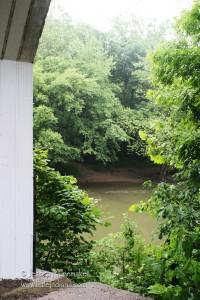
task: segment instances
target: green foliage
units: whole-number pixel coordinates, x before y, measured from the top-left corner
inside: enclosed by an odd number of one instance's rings
[[[68,176],[63,176],[48,165],[47,156],[47,152],[36,148],[34,156],[34,164],[36,187],[36,216],[35,229],[37,233],[37,266],[46,270],[54,270],[64,272],[69,272],[83,270],[87,270],[87,262],[88,254],[92,247],[93,242],[85,239],[86,232],[91,235],[95,229],[96,224],[100,222],[99,218],[100,213],[93,202],[86,193],[77,187],[75,178]]]
[[[152,248],[145,246],[137,239],[129,225],[122,233],[106,238],[98,243],[93,254],[94,264],[98,272],[100,280],[115,286],[141,293],[153,295],[155,299],[164,300],[200,300],[200,171],[200,95],[199,62],[200,58],[199,41],[200,15],[200,1],[195,1],[192,10],[184,13],[178,24],[179,33],[176,41],[169,42],[157,49],[151,56],[151,72],[153,89],[148,93],[149,97],[157,107],[157,115],[151,118],[148,127],[139,131],[140,138],[147,143],[147,153],[156,164],[165,164],[177,170],[173,178],[173,183],[160,183],[154,190],[152,196],[146,204],[142,202],[138,205],[132,205],[129,210],[136,212],[148,211],[158,219],[159,227],[159,237],[162,241],[162,245]]]
[[[161,273],[161,268],[158,262],[156,248],[151,246],[145,247],[142,241],[136,233],[134,223],[126,218],[121,232],[110,235],[99,241],[97,241],[91,252],[90,258],[92,262],[92,267],[98,276],[95,279],[118,288],[126,289],[132,291],[142,294],[148,294],[148,287],[155,282],[157,282]]]
[[[34,89],[35,107],[34,111],[35,127],[35,144],[43,148],[47,148],[54,164],[69,160],[80,159],[86,154],[104,162],[115,160],[123,144],[132,152],[142,155],[148,154],[155,163],[169,166],[177,171],[173,183],[162,183],[158,185],[149,201],[138,206],[131,206],[130,211],[150,211],[159,221],[159,238],[163,240],[163,245],[156,247],[144,246],[135,233],[133,225],[127,221],[121,233],[106,238],[98,242],[92,250],[92,243],[85,240],[84,236],[85,232],[92,233],[98,220],[99,214],[93,203],[84,192],[78,189],[74,178],[62,176],[48,165],[46,154],[37,149],[35,157],[35,165],[38,203],[36,227],[38,234],[38,265],[43,268],[70,271],[89,266],[93,273],[95,279],[122,288],[143,294],[150,294],[161,300],[198,300],[200,296],[200,163],[200,83],[199,70],[200,52],[199,48],[200,6],[199,1],[195,1],[194,6],[190,12],[186,12],[178,23],[178,33],[176,41],[165,43],[150,55],[152,90],[148,92],[149,104],[145,99],[145,94],[149,84],[143,59],[145,53],[144,40],[126,30],[126,25],[117,23],[121,31],[117,34],[113,31],[110,36],[101,35],[87,26],[75,26],[68,20],[59,20],[49,19],[40,47],[35,66],[35,84]],[[90,258],[88,263],[88,255],[91,250]]]
[[[148,210],[158,218],[160,224],[159,237],[165,241],[161,249],[159,262],[162,268],[162,272],[159,280],[149,287],[149,293],[157,295],[164,300],[176,299],[180,300],[191,299],[196,300],[200,298],[200,223],[200,174],[199,170],[200,164],[199,140],[200,134],[199,120],[200,114],[199,63],[200,53],[198,39],[198,30],[200,22],[199,16],[200,4],[196,1],[191,11],[184,13],[178,24],[179,32],[179,37],[176,42],[171,42],[163,46],[151,55],[152,67],[152,81],[155,89],[148,94],[158,107],[161,113],[157,120],[152,120],[150,129],[140,133],[141,138],[147,141],[148,153],[152,160],[157,163],[164,163],[177,169],[173,184],[163,183],[158,185],[147,205],[141,204],[137,209],[141,211]]]
[[[133,17],[128,20],[121,17],[119,17],[114,20],[112,30],[106,35],[106,48],[109,54],[113,57],[114,63],[111,73],[113,82],[117,84],[120,88],[117,94],[122,104],[126,107],[137,108],[141,106],[145,106],[146,98],[146,92],[150,87],[150,83],[148,79],[147,64],[145,58],[148,50],[154,48],[164,37],[166,30],[166,26],[163,24],[160,28],[156,28],[156,24],[145,24],[140,20]]]
[[[35,125],[34,129],[35,145],[43,148],[50,149],[49,154],[52,165],[65,164],[70,160],[81,160],[86,156],[91,156],[105,163],[117,160],[120,150],[126,148],[126,154],[128,151],[142,155],[146,155],[146,145],[139,139],[138,131],[146,128],[147,124],[146,120],[153,112],[153,108],[145,99],[146,90],[149,86],[145,58],[147,48],[152,48],[162,36],[161,32],[158,37],[150,41],[150,33],[145,35],[141,30],[139,22],[133,20],[127,24],[122,21],[116,21],[110,33],[101,33],[86,25],[74,25],[69,18],[55,19],[49,16],[42,36],[34,67],[34,98],[35,102],[34,117]],[[158,29],[152,28],[152,32],[158,33]]]
[[[48,130],[41,130],[39,136],[38,135],[38,140],[35,144],[38,148],[48,149],[49,156],[50,157],[48,158],[53,160],[54,164],[63,162],[64,163],[69,160],[76,159],[80,158],[80,151],[76,148],[68,146],[64,143],[63,139],[60,133],[57,132],[50,129],[46,129]]]
[[[40,106],[34,108],[34,134],[37,136],[42,127],[43,131],[45,129],[50,129],[48,128],[54,129],[57,123],[58,123],[58,119],[55,116],[52,109],[51,108],[44,105],[40,105]]]
[[[192,184],[190,179],[186,181],[173,184],[164,183],[160,184],[156,187],[152,196],[148,203],[142,203],[135,207],[131,207],[132,210],[141,212],[148,211],[152,213],[159,221],[159,238],[165,240],[159,251],[159,258],[158,262],[162,271],[158,282],[149,287],[149,292],[152,294],[160,295],[159,299],[163,299],[167,300],[172,299],[199,299],[200,293],[200,250],[199,252],[200,246],[200,228],[199,224],[200,214],[200,199],[199,186]]]
[[[115,95],[116,86],[111,82],[109,78],[112,65],[112,59],[105,54],[102,41],[97,38],[95,33],[89,27],[76,27],[64,20],[59,20],[49,19],[48,23],[41,42],[35,66],[35,106],[36,104],[35,120],[37,129],[38,109],[42,110],[41,107],[47,106],[57,121],[57,125],[53,128],[59,133],[59,137],[51,134],[51,141],[55,140],[51,159],[56,163],[60,156],[60,160],[66,160],[66,158],[56,154],[57,148],[64,148],[58,152],[65,154],[70,148],[74,150],[74,158],[71,150],[72,155],[71,159],[77,159],[84,155],[91,155],[104,162],[116,159],[116,155],[120,148],[121,143],[128,142],[129,138],[125,130],[121,125],[119,121],[120,114],[126,114]],[[40,131],[35,131],[36,141],[43,146],[49,147],[48,143],[49,139],[44,137],[43,130],[43,122],[41,121]],[[52,38],[56,40],[58,35],[63,38],[55,43],[49,43]],[[44,112],[40,119],[45,119],[46,112]],[[44,133],[49,136],[49,133]]]
[[[199,9],[200,7],[199,2],[200,1],[196,0],[194,1],[193,2],[193,6],[191,10],[190,11],[186,11],[184,12],[182,17],[179,21],[178,23],[181,33],[182,33],[188,36],[192,37],[193,41],[196,43],[198,43],[200,35],[199,28],[200,30],[199,21],[199,16],[200,14]]]

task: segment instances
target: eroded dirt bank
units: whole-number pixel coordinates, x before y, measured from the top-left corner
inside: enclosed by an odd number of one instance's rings
[[[107,169],[100,170],[96,170],[90,166],[80,164],[79,163],[78,168],[79,173],[78,178],[79,183],[107,183],[105,182],[111,183],[120,182],[133,183],[137,183],[139,184],[144,182],[145,181],[149,180],[156,181],[160,181],[161,179],[161,175],[159,167],[146,167],[140,168],[136,167],[126,168],[117,168],[115,167]]]

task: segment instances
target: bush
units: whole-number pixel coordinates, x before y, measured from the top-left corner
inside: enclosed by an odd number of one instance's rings
[[[93,270],[96,274],[96,280],[120,288],[145,295],[153,295],[154,299],[165,300],[200,300],[200,240],[199,227],[195,226],[190,230],[186,228],[187,219],[189,215],[185,216],[185,220],[176,221],[176,227],[168,231],[167,227],[173,224],[172,201],[169,189],[172,185],[162,184],[155,189],[154,195],[147,205],[142,204],[136,209],[152,209],[156,210],[155,214],[157,215],[162,212],[162,218],[164,213],[170,215],[164,217],[166,221],[160,223],[160,234],[165,235],[165,241],[160,245],[155,246],[151,245],[145,245],[135,231],[134,223],[127,219],[120,233],[112,234],[97,242],[91,251],[90,258]],[[168,197],[169,204],[161,207],[157,201],[164,195],[164,189],[169,192]],[[158,193],[162,190],[161,194]]]
[[[142,240],[136,233],[134,223],[126,218],[124,225],[122,227],[122,231],[114,234],[111,234],[99,241],[97,241],[91,252],[90,259],[92,263],[92,267],[96,274],[96,279],[103,283],[109,284],[115,287],[125,289],[146,295],[148,294],[148,287],[158,281],[160,276],[161,270],[158,260],[158,251],[156,247],[151,246],[145,247]]]
[[[165,238],[165,242],[161,248],[159,262],[162,268],[161,276],[159,281],[149,288],[149,292],[152,294],[159,295],[159,299],[168,300],[174,299],[179,300],[200,300],[200,228],[199,224],[200,216],[200,193],[199,184],[194,181],[190,173],[192,166],[189,168],[179,173],[176,177],[177,181],[181,179],[182,180],[173,184],[161,183],[155,190],[152,197],[149,201],[146,209],[150,211],[159,219],[160,226],[159,235]]]
[[[94,241],[87,241],[84,236],[87,233],[91,235],[100,221],[99,219],[100,213],[93,202],[84,191],[80,190],[76,184],[76,178],[69,176],[61,176],[59,172],[48,166],[47,156],[47,152],[36,148],[34,158],[34,163],[36,187],[36,218],[35,227],[37,234],[37,267],[47,270],[54,270],[64,272],[74,272],[82,269],[86,270],[88,262],[88,254],[92,247]]]

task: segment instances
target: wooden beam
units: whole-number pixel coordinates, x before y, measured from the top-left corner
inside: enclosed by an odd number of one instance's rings
[[[48,11],[51,0],[34,0],[32,5],[31,8],[30,14],[26,25],[23,37],[22,45],[18,54],[18,60],[22,61],[33,62],[38,45],[39,41],[44,25],[45,21]]]

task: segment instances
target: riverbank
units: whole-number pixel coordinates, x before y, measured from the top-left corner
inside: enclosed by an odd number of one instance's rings
[[[93,166],[81,164],[77,164],[78,174],[79,172],[78,178],[78,182],[82,184],[91,183],[130,183],[141,184],[147,180],[151,180],[157,182],[161,180],[161,176],[159,167],[154,166],[152,167],[128,167],[130,168],[124,167],[111,167],[107,169],[105,168],[100,168],[98,169],[93,167]]]

